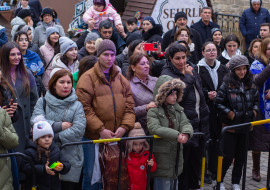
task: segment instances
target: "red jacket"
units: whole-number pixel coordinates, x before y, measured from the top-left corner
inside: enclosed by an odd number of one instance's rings
[[[146,189],[147,179],[147,172],[148,166],[147,162],[149,155],[149,151],[146,151],[141,154],[142,153],[136,153],[132,152],[129,154],[130,158],[130,160],[128,156],[127,155],[127,159],[126,159],[129,177],[129,190],[142,190]],[[156,169],[156,162],[153,155],[152,156],[153,161],[154,159],[154,164],[151,168],[151,172],[154,172]]]

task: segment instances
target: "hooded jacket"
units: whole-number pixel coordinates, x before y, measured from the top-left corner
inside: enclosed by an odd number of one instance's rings
[[[39,76],[43,74],[44,69],[43,64],[40,58],[37,53],[34,52],[30,50],[26,50],[26,54],[24,55],[23,56],[23,60],[26,67],[34,73],[38,72],[37,73],[38,77]]]
[[[141,153],[135,153],[133,152],[129,153],[129,158],[126,159],[127,166],[128,170],[129,180],[129,189],[132,190],[139,190],[146,189],[147,181],[147,176],[148,166],[147,161],[149,157],[149,152],[148,150]],[[152,157],[154,164],[151,168],[151,172],[154,172],[156,169],[156,162],[154,157]]]
[[[77,71],[78,71],[79,63],[79,61],[77,60],[73,63],[73,67],[74,66],[72,70],[71,68],[66,66],[61,60],[62,53],[61,55],[61,53],[57,53],[59,54],[56,54],[52,61],[52,70],[50,76],[51,78],[53,74],[57,71],[63,69],[70,71],[72,74]]]
[[[77,85],[76,90],[79,100],[83,105],[86,116],[87,124],[86,130],[84,136],[89,139],[98,139],[102,130],[106,129],[110,130],[114,132],[120,127],[124,128],[128,131],[133,128],[135,120],[135,115],[133,110],[134,104],[132,93],[129,82],[123,75],[119,73],[117,66],[113,65],[110,70],[110,81],[107,81],[98,61],[94,66],[94,67],[84,73],[80,78]]]
[[[215,60],[215,67],[213,68],[209,67],[205,61],[204,57],[197,65],[198,66],[194,69],[199,73],[201,80],[203,92],[208,106],[210,111],[209,118],[209,126],[210,136],[212,140],[217,139],[220,137],[221,131],[221,123],[218,117],[217,111],[214,107],[214,100],[209,99],[208,96],[208,92],[212,91],[216,91],[217,92],[223,81],[224,76],[228,73],[228,69],[217,60]]]
[[[11,149],[15,148],[18,144],[18,136],[15,130],[12,125],[12,123],[8,114],[5,110],[0,108],[0,154],[4,154],[8,153],[8,150]],[[5,158],[0,158],[0,189],[5,190],[9,190],[13,189],[13,185],[12,181],[13,181],[11,169],[11,162],[9,157]]]
[[[153,96],[158,107],[149,109],[147,113],[147,124],[150,134],[159,136],[162,138],[154,140],[153,153],[155,157],[157,164],[157,170],[153,174],[154,177],[158,177],[174,179],[178,177],[181,173],[183,168],[183,157],[182,152],[183,148],[181,144],[179,157],[178,170],[178,174],[175,173],[176,156],[177,148],[177,141],[179,133],[185,133],[189,134],[189,138],[191,138],[193,134],[193,129],[189,121],[184,113],[184,109],[177,103],[173,105],[167,105],[167,111],[169,115],[173,122],[173,128],[169,128],[169,121],[162,106],[164,102],[170,91],[176,88],[178,89],[178,97],[177,102],[182,101],[183,94],[183,90],[185,86],[184,82],[178,79],[173,79],[172,77],[164,75],[164,76],[159,77],[155,86]]]
[[[239,23],[239,27],[242,34],[245,38],[246,43],[249,47],[250,42],[258,36],[260,32],[260,25],[263,23],[269,23],[270,21],[270,15],[268,10],[264,8],[260,7],[260,8],[257,13],[253,10],[251,0],[250,1],[250,8],[249,8],[245,10],[244,11],[242,15]],[[260,4],[262,7],[262,0],[260,0]]]
[[[43,115],[53,128],[54,132],[54,141],[60,146],[65,143],[76,142],[81,142],[82,138],[85,131],[85,126],[86,122],[85,117],[81,103],[77,99],[77,97],[74,89],[73,88],[71,94],[63,100],[59,99],[54,96],[48,91],[45,96],[46,104],[44,111],[43,104],[43,97],[39,98],[34,109],[32,116],[34,118],[39,115]],[[69,181],[78,183],[79,181],[83,163],[83,154],[82,145],[72,146],[66,147],[61,150],[61,153],[64,158],[69,161],[71,167],[70,171],[66,174],[61,176],[61,179],[65,181]],[[62,122],[68,122],[72,123],[72,127],[62,131]]]
[[[163,25],[157,24],[152,28],[147,31],[148,32],[142,31],[143,40],[147,42],[147,43],[151,43],[156,42],[162,43],[162,38],[163,30],[162,26]]]
[[[202,132],[206,135],[205,138],[208,139],[209,137],[209,109],[206,103],[204,95],[202,89],[200,77],[196,71],[193,71],[193,75],[181,73],[169,60],[163,68],[161,75],[168,75],[174,78],[180,78],[186,84],[186,88],[184,90],[183,101],[180,102],[180,104],[184,109],[184,111],[189,120],[193,127],[194,132]],[[200,96],[200,103],[199,107],[200,119],[196,110],[196,94],[195,90],[195,86]],[[199,140],[196,136],[189,141],[189,142],[193,144],[193,146],[198,146],[199,144]]]
[[[120,24],[122,25],[121,17],[120,16],[114,8],[110,3],[109,0],[103,0],[105,1],[105,5],[104,9],[100,12],[96,11],[92,5],[88,10],[86,10],[83,16],[83,21],[87,24],[92,19],[94,19],[95,23],[94,29],[98,29],[99,27],[100,22],[101,22],[108,19],[112,21],[114,21],[115,26],[119,25]]]
[[[254,83],[250,87],[246,86],[245,85],[243,89],[235,86],[232,82],[233,81],[231,76],[227,75],[224,79],[223,83],[219,89],[217,96],[214,102],[216,107],[219,112],[221,121],[227,125],[233,125],[252,121],[255,119],[254,116],[253,110],[255,110],[258,114],[259,104],[259,93]],[[235,116],[233,120],[228,119],[227,114],[228,116],[229,111],[233,111],[235,114]],[[238,129],[238,131],[243,131],[239,129]]]
[[[8,37],[7,39],[6,31],[5,27],[4,27],[0,25],[0,47],[1,47],[6,43],[8,42]]]
[[[19,26],[22,25],[27,25],[27,23],[21,18],[17,16],[15,18],[11,20],[11,24],[12,28],[11,33],[12,41],[13,41],[15,34],[16,33]],[[33,37],[34,39],[34,28],[32,27],[30,27],[32,32]]]
[[[60,161],[63,165],[63,170],[59,172],[54,171],[56,175],[51,175],[47,174],[45,169],[45,165],[47,161],[45,154],[40,155],[42,156],[41,157],[40,161],[39,158],[37,150],[37,146],[34,142],[30,141],[27,148],[26,147],[25,154],[29,156],[31,156],[30,157],[34,164],[36,179],[36,185],[38,185],[38,189],[41,190],[57,190],[61,189],[59,174],[66,174],[70,169],[70,164],[65,157],[61,154],[60,150],[54,142],[53,142],[49,148],[50,152],[49,157],[49,166],[55,162]],[[25,161],[23,165],[23,171],[28,175],[28,179],[32,179],[31,174],[32,176],[32,171],[30,163]]]

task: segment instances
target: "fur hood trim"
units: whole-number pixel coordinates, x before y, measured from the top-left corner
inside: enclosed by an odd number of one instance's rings
[[[164,102],[166,98],[171,91],[171,90],[176,89],[178,90],[177,98],[177,102],[180,102],[182,99],[184,91],[184,89],[186,86],[184,82],[182,80],[178,79],[173,79],[164,83],[160,86],[158,90],[158,94],[155,97],[155,101],[157,105],[162,105]]]

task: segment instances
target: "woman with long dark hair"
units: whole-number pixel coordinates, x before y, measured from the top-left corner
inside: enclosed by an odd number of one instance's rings
[[[215,101],[215,105],[219,113],[219,116],[222,123],[222,127],[244,123],[253,121],[255,118],[259,110],[259,95],[256,87],[253,81],[251,72],[249,70],[249,64],[248,60],[245,56],[241,55],[235,55],[230,59],[229,64],[230,73],[227,74],[224,78],[223,83],[219,89]],[[244,165],[245,157],[247,149],[247,141],[248,135],[250,128],[246,128],[244,129],[239,129],[229,130],[225,132],[224,137],[222,142],[223,156],[224,154],[222,169],[221,189],[225,190],[223,181],[227,171],[231,165],[234,159],[232,175],[232,190],[240,190],[240,186],[239,186],[242,174],[242,170]]]
[[[60,53],[60,48],[59,39],[60,37],[58,28],[54,27],[50,27],[46,29],[46,33],[47,39],[45,42],[45,44],[40,47],[40,51],[45,60],[44,67],[44,72],[42,80],[42,82],[46,90],[48,90],[48,83],[50,78],[50,74],[52,70],[52,61],[55,55],[59,53]]]
[[[234,34],[230,34],[225,38],[224,43],[224,49],[219,58],[217,59],[222,63],[220,64],[226,65],[229,61],[234,55],[240,55],[242,54],[240,50],[239,49],[240,45],[240,41],[238,37]]]
[[[19,137],[19,145],[16,149],[16,151],[23,152],[25,148],[26,142],[29,137],[31,123],[30,125],[30,118],[32,114],[35,105],[38,98],[37,89],[36,83],[33,75],[31,71],[26,68],[23,62],[22,54],[17,44],[12,42],[7,42],[2,48],[0,60],[0,66],[2,73],[2,75],[14,91],[17,98],[18,107],[16,112],[16,116],[19,119],[13,125]],[[20,160],[19,163],[20,166]]]

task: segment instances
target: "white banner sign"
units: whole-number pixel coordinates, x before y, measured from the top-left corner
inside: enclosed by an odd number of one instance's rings
[[[189,26],[198,21],[201,19],[200,14],[202,7],[206,7],[207,5],[206,0],[157,0],[151,16],[153,17],[156,22],[157,23],[162,25],[163,27],[163,31],[166,32],[174,27],[174,18],[176,13],[182,11],[186,13],[188,18],[188,26]]]

